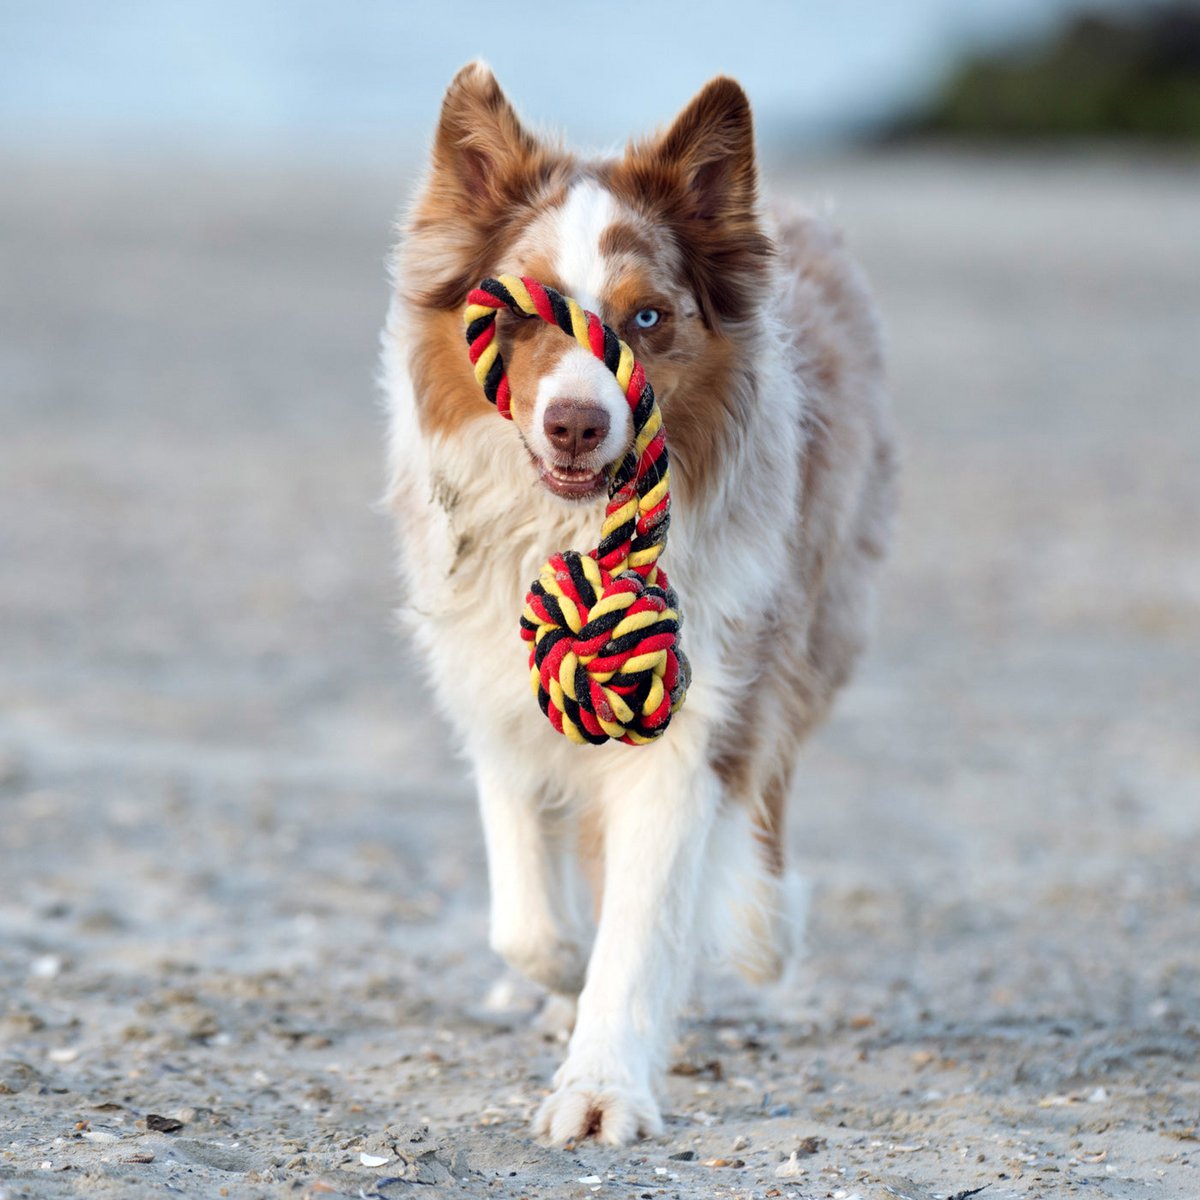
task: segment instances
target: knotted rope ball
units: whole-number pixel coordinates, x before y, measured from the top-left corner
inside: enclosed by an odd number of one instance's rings
[[[680,645],[680,618],[677,599],[658,561],[666,545],[670,507],[668,455],[663,433],[661,412],[641,365],[613,330],[573,300],[531,278],[505,275],[485,280],[470,292],[464,314],[469,354],[477,381],[502,416],[511,420],[509,383],[496,339],[496,317],[501,308],[555,325],[601,361],[614,375],[632,409],[633,446],[610,471],[607,506],[598,547],[586,553],[565,550],[550,557],[529,589],[520,623],[522,638],[530,643],[531,682],[539,704],[555,729],[577,743],[601,744],[612,738],[631,745],[641,745],[660,737],[683,702],[691,673]]]

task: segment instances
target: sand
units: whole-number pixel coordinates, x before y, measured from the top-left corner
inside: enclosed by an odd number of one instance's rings
[[[390,218],[408,175],[224,165],[3,161],[0,241],[0,1198],[196,1196],[907,1197],[1200,1197],[1200,247],[1195,163],[1093,154],[998,159],[915,151],[819,162],[777,178],[784,192],[836,202],[885,308],[906,462],[904,509],[872,654],[806,757],[794,806],[793,851],[815,885],[809,957],[768,995],[722,977],[706,978],[682,1026],[664,1098],[665,1135],[625,1150],[540,1148],[526,1127],[563,1047],[531,1024],[532,993],[516,987],[508,1012],[482,1005],[500,967],[486,949],[484,866],[470,789],[395,622],[390,529],[372,505],[382,488],[382,423],[372,382]]]

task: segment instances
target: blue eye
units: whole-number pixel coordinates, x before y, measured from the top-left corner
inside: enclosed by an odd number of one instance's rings
[[[634,319],[634,324],[640,329],[649,329],[654,327],[660,322],[661,316],[658,310],[651,308],[645,308],[636,313]]]

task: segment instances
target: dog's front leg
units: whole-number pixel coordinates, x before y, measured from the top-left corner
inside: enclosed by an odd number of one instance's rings
[[[569,829],[564,808],[548,808],[541,782],[527,778],[518,764],[491,762],[479,763],[477,773],[479,800],[487,852],[490,890],[490,945],[511,967],[553,992],[575,997],[583,985],[588,943],[570,862]]]
[[[653,1088],[664,1065],[676,1012],[685,998],[694,963],[694,919],[702,859],[719,798],[719,784],[699,751],[688,745],[682,728],[652,746],[630,751],[603,788],[604,882],[601,918],[567,1058],[555,1077],[556,1090],[543,1102],[536,1119],[537,1132],[557,1145],[592,1135],[617,1146],[662,1130]]]

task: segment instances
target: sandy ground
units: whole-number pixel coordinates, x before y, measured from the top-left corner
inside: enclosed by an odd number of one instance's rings
[[[5,161],[0,219],[0,1197],[290,1196],[937,1197],[1200,1197],[1200,240],[1195,235],[1200,169],[1162,161],[1056,157],[999,161],[909,154],[812,165],[787,190],[834,197],[886,309],[907,463],[904,513],[873,654],[807,757],[795,803],[794,851],[816,886],[809,957],[786,987],[766,996],[716,977],[684,1024],[665,1098],[666,1134],[629,1150],[545,1150],[525,1124],[562,1050],[520,1014],[489,1014],[480,1003],[498,970],[485,945],[484,870],[470,792],[393,621],[390,530],[371,506],[381,487],[381,425],[371,384],[390,216],[405,178]]]

